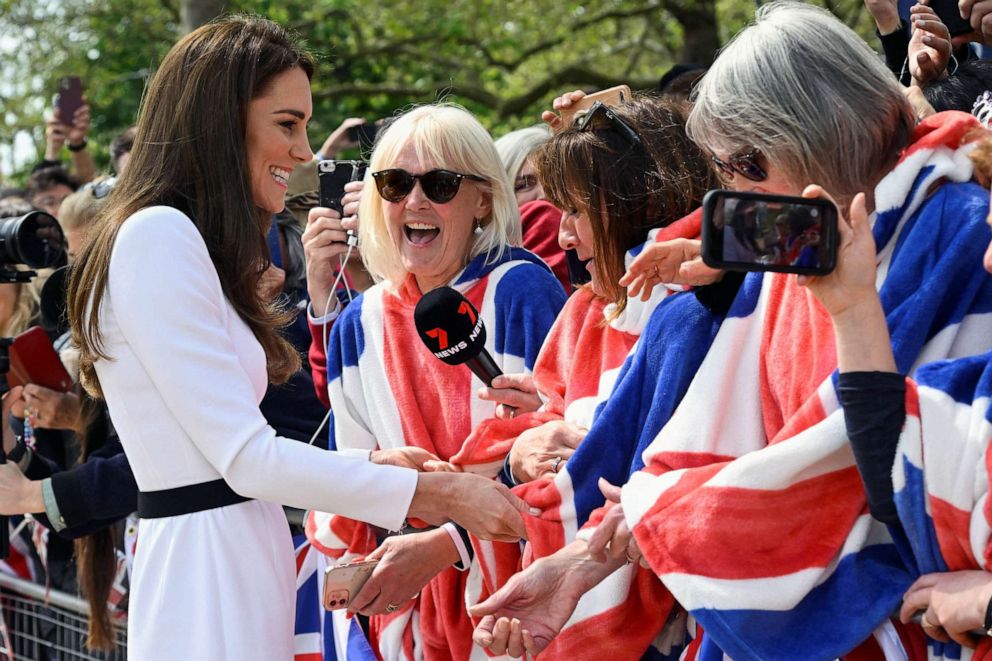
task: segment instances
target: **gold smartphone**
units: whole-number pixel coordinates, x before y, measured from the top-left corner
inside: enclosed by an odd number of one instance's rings
[[[598,101],[608,106],[616,106],[624,103],[632,99],[631,89],[626,85],[620,85],[586,96],[574,103],[569,108],[560,110],[561,128],[566,128],[572,124],[580,113],[590,108]]]
[[[334,610],[346,608],[350,602],[358,593],[371,576],[379,560],[372,561],[363,561],[339,565],[327,568],[325,572],[323,598],[323,604],[326,610]]]

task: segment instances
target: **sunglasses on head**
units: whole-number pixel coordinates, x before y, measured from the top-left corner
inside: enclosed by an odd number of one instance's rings
[[[758,162],[761,152],[757,148],[751,147],[739,151],[730,156],[728,161],[724,161],[716,156],[711,156],[712,161],[727,178],[732,178],[736,172],[751,181],[760,182],[767,179],[767,173]]]
[[[388,169],[372,173],[379,195],[387,201],[397,203],[405,199],[413,189],[418,179],[425,196],[432,202],[442,204],[451,201],[457,194],[463,179],[484,182],[483,178],[475,175],[458,173],[443,169],[435,169],[422,174],[416,175],[402,169]]]
[[[630,126],[614,113],[612,109],[598,100],[583,114],[576,120],[575,125],[579,131],[594,130],[600,129],[605,126],[618,130],[631,144],[641,144],[641,138]]]

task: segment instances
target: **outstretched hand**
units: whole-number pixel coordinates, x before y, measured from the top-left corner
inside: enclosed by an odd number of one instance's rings
[[[918,3],[911,8],[912,33],[908,49],[908,61],[910,72],[916,85],[923,87],[930,83],[945,77],[952,53],[952,45],[950,31],[931,7]]]
[[[619,281],[619,285],[627,287],[629,297],[640,296],[641,300],[647,301],[655,287],[662,284],[674,284],[696,286],[712,284],[722,278],[723,272],[705,265],[701,257],[701,240],[680,238],[667,241],[653,243],[645,248],[633,261],[625,274]]]

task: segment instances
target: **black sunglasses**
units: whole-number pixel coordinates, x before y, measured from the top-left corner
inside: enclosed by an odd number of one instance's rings
[[[726,162],[716,156],[711,156],[712,161],[727,178],[731,178],[737,173],[752,181],[761,182],[767,179],[767,173],[758,162],[761,152],[756,148],[752,147],[735,152]]]
[[[613,112],[609,107],[598,100],[582,115],[576,120],[575,125],[579,131],[594,130],[598,128],[595,124],[604,122],[608,123],[611,128],[615,128],[633,144],[641,144],[641,140],[637,132]]]
[[[458,173],[443,169],[435,169],[422,174],[416,175],[402,169],[389,169],[371,173],[381,197],[389,202],[398,203],[407,197],[419,179],[424,194],[431,202],[442,204],[451,201],[457,194],[463,179],[484,182],[483,178],[475,175]]]

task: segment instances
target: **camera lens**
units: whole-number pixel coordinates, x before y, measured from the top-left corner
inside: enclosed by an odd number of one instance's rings
[[[54,217],[44,212],[34,211],[19,217],[0,218],[0,263],[24,265],[33,268],[48,268],[57,266],[63,261],[65,253],[65,239],[60,226]]]

